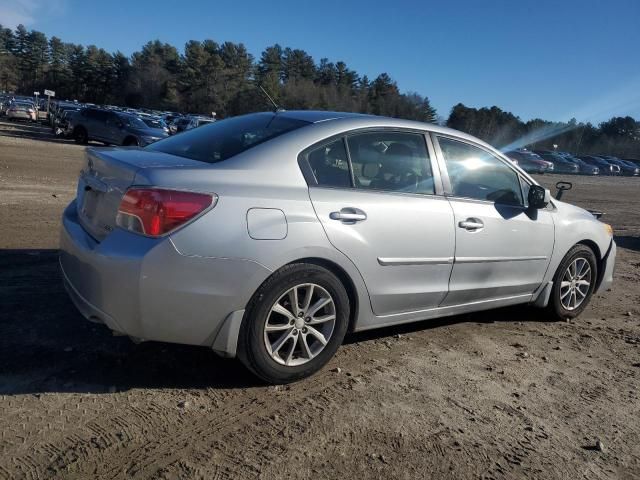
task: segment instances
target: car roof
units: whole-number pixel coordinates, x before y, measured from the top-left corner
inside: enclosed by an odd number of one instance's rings
[[[307,110],[292,110],[290,111],[277,111],[276,115],[288,118],[305,121],[316,124],[320,123],[337,121],[346,126],[351,126],[355,128],[378,127],[382,126],[423,130],[427,129],[435,133],[448,134],[463,139],[467,139],[485,145],[489,145],[479,139],[463,132],[446,127],[419,121],[402,119],[375,115],[347,112]]]

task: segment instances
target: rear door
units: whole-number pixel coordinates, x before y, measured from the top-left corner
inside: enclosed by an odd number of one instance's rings
[[[439,306],[447,293],[454,252],[453,210],[443,195],[439,176],[432,167],[433,154],[429,154],[430,147],[426,136],[420,132],[380,130],[355,133],[333,139],[306,151],[301,157],[310,187],[310,198],[331,243],[351,260],[361,272],[369,292],[373,311],[377,316],[422,310]]]
[[[541,284],[549,263],[554,244],[554,225],[551,211],[545,209],[531,210],[526,206],[527,181],[507,162],[483,147],[450,137],[433,135],[443,177],[444,188],[454,213],[456,247],[454,263],[447,296],[442,305],[446,306],[514,297],[527,298]]]
[[[104,126],[107,112],[95,109],[88,109],[83,111],[84,123],[87,130],[89,139],[93,140],[106,141],[104,130]]]
[[[107,112],[105,121],[104,126],[104,137],[107,142],[114,145],[122,145],[122,127],[123,123],[119,116],[114,112]]]

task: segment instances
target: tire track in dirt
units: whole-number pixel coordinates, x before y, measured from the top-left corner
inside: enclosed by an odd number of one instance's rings
[[[279,402],[271,402],[267,399],[260,401],[253,399],[248,406],[243,408],[240,402],[235,402],[225,407],[217,419],[212,420],[203,425],[201,418],[195,418],[187,425],[181,424],[181,433],[174,432],[167,436],[159,438],[137,450],[129,453],[129,461],[126,471],[129,475],[145,477],[151,474],[153,470],[157,470],[179,460],[179,450],[190,444],[190,440],[197,439],[197,444],[209,444],[247,426],[256,427],[266,422],[275,414],[283,409],[297,409],[297,416],[303,415],[310,420],[317,417],[311,415],[304,409],[301,414],[299,405],[311,406],[323,414],[329,409],[344,399],[347,391],[344,387],[344,381],[339,377],[324,372],[301,386],[297,385],[279,394]],[[314,405],[313,399],[318,393],[329,391],[331,395],[325,395],[326,403]],[[114,479],[118,472],[114,470],[104,473]],[[372,368],[360,370],[359,375],[365,375],[374,369]],[[257,435],[264,437],[265,433],[264,429],[256,429]],[[241,469],[233,472],[239,478],[243,473]],[[356,366],[345,362],[345,368]],[[241,467],[247,463],[239,463]],[[262,448],[259,452],[265,452]]]
[[[16,473],[37,478],[58,476],[70,471],[82,471],[91,464],[97,468],[96,473],[103,478],[116,478],[125,473],[132,476],[147,477],[181,460],[185,450],[191,449],[193,444],[218,445],[216,452],[224,457],[225,471],[219,471],[220,478],[241,478],[255,471],[254,462],[260,463],[263,449],[257,449],[258,456],[249,463],[236,459],[236,452],[226,453],[219,440],[247,428],[256,430],[251,442],[262,444],[279,431],[271,417],[286,409],[297,409],[310,422],[325,415],[327,411],[346,399],[349,393],[350,378],[326,372],[318,375],[308,382],[287,387],[267,387],[214,396],[225,397],[225,405],[209,412],[207,421],[196,411],[177,412],[177,407],[154,403],[130,405],[123,411],[114,402],[87,421],[76,423],[76,430],[55,442],[33,442],[31,451],[25,455],[15,451]],[[347,363],[344,352],[341,356],[344,368],[357,370],[359,376],[370,374],[374,366],[362,370],[359,358]],[[267,397],[259,401],[256,396],[262,390],[268,390]],[[380,350],[392,356],[392,352],[385,348]],[[208,401],[215,402],[216,398],[204,397]]]

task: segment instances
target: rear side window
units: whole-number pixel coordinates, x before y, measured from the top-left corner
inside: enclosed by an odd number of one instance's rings
[[[273,113],[259,113],[230,118],[184,132],[152,144],[145,148],[149,150],[158,151],[209,163],[214,163],[228,159],[257,145],[309,124],[309,122],[289,118]]]
[[[306,154],[307,160],[315,178],[316,182],[319,186],[343,188],[351,187],[351,179],[346,150],[344,144],[344,140],[341,138],[333,142],[314,149]]]
[[[484,150],[469,144],[444,137],[438,137],[438,142],[442,152],[451,184],[452,192],[454,196],[495,202],[499,204],[516,205],[523,205],[522,193],[518,174],[498,158]]]
[[[88,118],[93,119],[99,121],[106,121],[109,114],[105,111],[90,109],[88,109],[84,111],[83,115],[87,117]]]

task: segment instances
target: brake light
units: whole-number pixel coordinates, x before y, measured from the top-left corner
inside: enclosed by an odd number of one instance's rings
[[[116,224],[120,227],[130,231],[154,237],[163,235],[175,229],[189,221],[208,208],[215,206],[218,198],[216,194],[209,194],[154,188],[131,188],[125,194],[121,202],[116,219]]]

